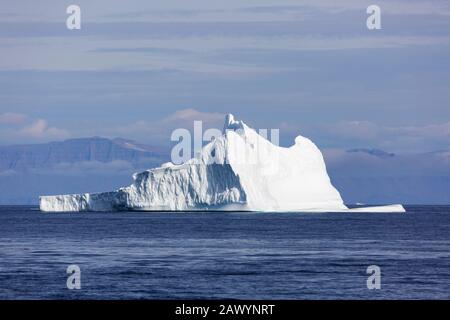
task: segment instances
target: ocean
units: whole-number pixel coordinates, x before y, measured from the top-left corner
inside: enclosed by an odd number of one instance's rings
[[[38,207],[22,206],[0,206],[0,299],[450,299],[450,206],[408,206],[406,214],[362,213],[147,213],[142,212],[49,214],[39,212]],[[81,289],[68,290],[66,269],[70,265],[77,265],[80,270]],[[374,265],[379,267],[380,289],[369,289],[367,268]]]

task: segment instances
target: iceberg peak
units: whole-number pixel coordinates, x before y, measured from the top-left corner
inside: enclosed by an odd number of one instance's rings
[[[225,117],[225,121],[223,129],[223,133],[226,133],[227,130],[234,130],[232,131],[240,130],[244,130],[245,123],[244,122],[239,120],[235,120],[235,118],[233,114],[227,114]]]

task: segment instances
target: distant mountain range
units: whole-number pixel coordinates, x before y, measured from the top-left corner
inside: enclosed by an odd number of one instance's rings
[[[350,153],[355,153],[360,152],[375,156],[382,158],[388,158],[393,157],[396,155],[393,153],[389,153],[382,150],[377,149],[355,148],[357,149],[351,149],[346,151]]]
[[[65,193],[98,192],[112,190],[131,183],[132,173],[154,167],[169,160],[169,148],[149,146],[125,139],[109,139],[98,137],[92,137],[40,144],[0,146],[0,204],[37,204],[40,195],[47,195]]]
[[[37,204],[39,195],[44,195],[108,191],[130,184],[132,173],[158,166],[170,160],[170,148],[143,145],[134,141],[120,138],[112,139],[93,137],[40,144],[0,146],[0,204]],[[396,154],[377,149],[365,148],[346,150],[324,149],[323,153],[330,177],[346,202],[350,204],[358,202],[370,204],[397,203],[432,204],[450,204],[450,151],[446,150],[416,154]]]
[[[120,160],[129,162],[134,168],[141,168],[151,164],[158,164],[165,161],[170,151],[161,147],[153,147],[141,144],[130,140],[118,138],[114,139],[110,139],[98,137],[89,138],[73,139],[60,142],[53,142],[42,144],[0,146],[0,171],[11,170],[19,171],[40,168],[51,168],[61,163],[72,164],[79,162],[88,162],[92,161],[96,162],[105,163]]]

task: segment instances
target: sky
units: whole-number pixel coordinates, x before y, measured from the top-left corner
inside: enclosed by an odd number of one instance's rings
[[[226,0],[108,1],[104,0],[38,1],[15,0],[3,3],[0,9],[0,145],[34,143],[93,136],[131,138],[143,143],[162,145],[170,143],[170,132],[179,127],[191,128],[193,120],[203,120],[206,126],[222,127],[224,115],[231,112],[255,128],[280,128],[281,145],[290,145],[297,134],[308,136],[322,148],[377,148],[396,153],[414,153],[450,149],[450,2],[445,0],[350,0],[346,1],[318,0]],[[68,30],[66,8],[73,3],[81,7],[81,30]],[[374,3],[381,8],[381,30],[368,30],[366,8]]]

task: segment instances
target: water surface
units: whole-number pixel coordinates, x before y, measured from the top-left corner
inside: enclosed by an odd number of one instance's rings
[[[450,299],[450,206],[407,206],[407,214],[363,213],[152,213],[145,212],[52,214],[40,213],[36,207],[14,206],[0,206],[0,299],[191,299],[206,298],[267,299],[419,299]],[[81,269],[82,290],[68,290],[66,269],[69,264],[77,264]],[[366,268],[370,265],[378,265],[381,269],[381,290],[368,290]]]

